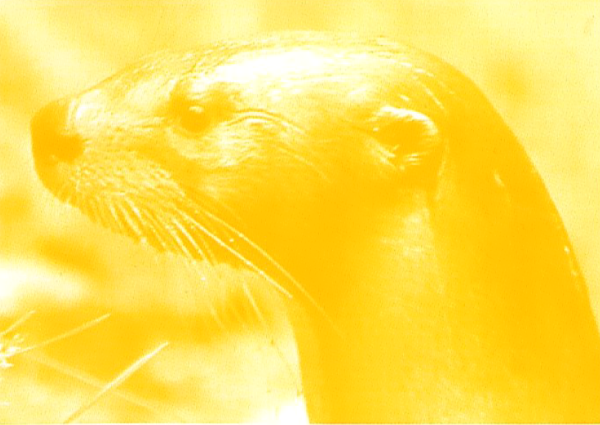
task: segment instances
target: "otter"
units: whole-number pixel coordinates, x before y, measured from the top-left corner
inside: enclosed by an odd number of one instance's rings
[[[600,339],[582,277],[562,222],[537,172],[515,136],[474,83],[442,60],[413,48],[380,39],[297,32],[248,41],[219,43],[195,51],[158,53],[140,61],[83,93],[48,104],[31,120],[32,148],[37,174],[50,191],[104,225],[157,248],[211,263],[226,262],[255,271],[284,294],[298,346],[304,395],[311,422],[580,422],[600,420]]]

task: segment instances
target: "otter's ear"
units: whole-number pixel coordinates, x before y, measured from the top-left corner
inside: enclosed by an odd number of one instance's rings
[[[372,117],[372,132],[377,140],[389,153],[388,160],[398,171],[402,179],[408,182],[429,184],[434,182],[438,175],[444,148],[443,140],[435,123],[427,116],[417,111],[389,106],[384,106]]]

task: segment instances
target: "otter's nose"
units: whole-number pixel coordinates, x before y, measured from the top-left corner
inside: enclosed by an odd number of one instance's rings
[[[38,165],[42,163],[69,162],[78,157],[83,151],[84,144],[82,139],[77,133],[68,130],[67,123],[69,111],[69,102],[60,100],[51,103],[42,108],[33,118],[31,124],[32,149],[35,160]]]

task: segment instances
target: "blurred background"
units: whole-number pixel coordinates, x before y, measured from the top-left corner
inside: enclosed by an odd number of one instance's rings
[[[386,37],[430,51],[458,68],[478,84],[520,139],[543,177],[563,218],[589,286],[590,297],[596,317],[600,316],[600,263],[596,260],[600,237],[600,47],[599,0],[506,0],[488,1],[466,0],[316,0],[94,1],[72,0],[0,0],[0,422],[58,422],[66,419],[134,361],[169,339],[171,343],[121,386],[84,413],[78,420],[94,422],[230,421],[304,419],[294,343],[276,295],[260,288],[252,275],[235,277],[253,288],[265,317],[258,321],[238,288],[225,288],[194,282],[194,267],[167,256],[157,256],[123,238],[99,229],[77,212],[54,201],[35,178],[29,143],[29,122],[36,110],[51,100],[86,89],[141,56],[160,49],[191,47],[228,38],[241,38],[283,30],[328,30]],[[109,312],[109,318],[70,337],[11,358],[10,349],[34,346],[72,330]],[[216,277],[234,272],[225,268],[205,273]],[[24,322],[10,332],[2,332],[20,319]],[[208,298],[216,311],[205,313],[207,307]]]

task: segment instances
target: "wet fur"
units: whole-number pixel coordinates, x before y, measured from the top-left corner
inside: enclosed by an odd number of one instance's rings
[[[52,162],[34,118],[34,152],[39,175],[52,191],[106,226],[162,249],[215,264],[224,261],[252,270],[296,303],[292,306],[309,415],[316,421],[565,421],[598,419],[597,407],[600,395],[600,345],[585,287],[558,214],[524,151],[493,108],[469,80],[437,59],[413,49],[383,41],[311,34],[291,34],[254,41],[216,45],[196,52],[156,54],[53,108],[67,108],[60,132],[80,137],[82,153],[71,160]]]

